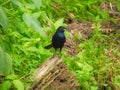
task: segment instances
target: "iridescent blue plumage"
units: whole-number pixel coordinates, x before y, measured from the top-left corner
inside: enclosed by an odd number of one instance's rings
[[[52,44],[49,45],[44,48],[48,49],[52,47],[56,49],[55,50],[59,48],[60,48],[60,52],[61,51],[63,47],[66,40],[64,33],[64,31],[67,29],[65,27],[61,26],[60,26],[55,33],[52,38]]]
[[[60,32],[58,32],[57,35],[62,38],[63,36],[64,38],[64,34]]]

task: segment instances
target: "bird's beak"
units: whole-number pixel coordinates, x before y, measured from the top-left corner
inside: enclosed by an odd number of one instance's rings
[[[68,29],[66,28],[62,29],[65,31]]]

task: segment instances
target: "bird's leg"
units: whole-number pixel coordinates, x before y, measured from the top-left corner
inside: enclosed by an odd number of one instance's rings
[[[60,50],[55,49],[55,51],[54,55],[58,55],[59,56],[60,55],[61,57],[61,48],[59,53],[58,51]]]
[[[54,53],[56,56],[57,50],[56,48],[54,52],[56,53]]]
[[[62,50],[62,49],[61,47],[60,50],[60,54]]]
[[[57,49],[53,50],[53,56],[57,55],[56,54],[56,50]]]
[[[62,56],[62,52],[61,54],[62,48],[60,48],[60,56]]]

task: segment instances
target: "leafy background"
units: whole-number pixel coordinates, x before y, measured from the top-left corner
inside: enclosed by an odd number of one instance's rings
[[[50,39],[58,26],[63,25],[67,26],[67,21],[68,23],[69,18],[67,14],[68,12],[72,13],[76,20],[83,22],[87,21],[91,22],[94,29],[93,36],[89,39],[87,39],[77,45],[79,46],[75,48],[79,51],[75,56],[70,56],[66,58],[67,54],[67,50],[65,48],[62,52],[62,58],[64,62],[68,67],[75,75],[80,84],[80,90],[103,90],[104,88],[107,90],[111,90],[114,88],[119,88],[120,86],[120,47],[120,34],[119,29],[116,34],[112,33],[107,35],[101,33],[102,25],[103,22],[113,23],[115,27],[118,27],[119,15],[117,19],[111,16],[107,7],[108,4],[111,4],[116,7],[114,11],[119,13],[120,9],[120,2],[112,0],[0,0],[0,65],[0,89],[3,90],[22,90],[31,88],[29,83],[33,82],[32,77],[33,73],[39,65],[40,65],[49,57],[53,55],[54,51],[53,49],[49,50],[44,49],[44,46],[50,44]],[[74,38],[77,43],[79,40],[79,35]],[[67,31],[66,36],[69,38],[71,34]],[[105,5],[105,9],[101,9],[101,4]]]

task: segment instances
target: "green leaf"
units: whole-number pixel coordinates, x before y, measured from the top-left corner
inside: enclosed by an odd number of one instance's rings
[[[120,11],[120,1],[119,3],[118,1],[117,6],[118,11]]]
[[[5,81],[1,84],[0,89],[1,90],[10,90],[10,88],[12,84],[10,81]]]
[[[10,74],[6,76],[5,79],[13,80],[17,78],[17,75],[13,74]]]
[[[26,8],[28,9],[35,10],[36,8],[37,7],[33,4],[26,4]]]
[[[36,12],[32,14],[33,16],[33,17],[37,18],[41,17],[39,16],[43,14],[42,13],[40,10],[40,12]]]
[[[26,12],[24,11],[26,10],[25,6],[27,6],[26,4],[24,7],[23,2],[22,4],[19,0],[11,0],[11,1],[15,7],[19,12],[20,13]],[[16,6],[17,6],[17,7],[16,8]],[[18,7],[19,7],[19,8],[18,9]]]
[[[13,83],[16,89],[19,90],[24,90],[24,86],[22,82],[19,80],[14,80]]]
[[[38,9],[39,8],[40,8],[42,4],[41,1],[42,0],[32,0],[32,1]]]
[[[2,7],[0,7],[0,25],[2,26],[4,30],[7,29],[8,25],[8,18],[6,14],[6,13]]]
[[[46,36],[44,31],[42,29],[38,20],[29,14],[25,13],[25,15],[24,13],[22,17],[24,21],[28,26],[30,26],[37,31],[40,32],[41,37],[42,36]]]
[[[58,19],[55,23],[55,27],[58,28],[58,27],[63,25],[64,19],[65,18],[60,18],[62,19]]]
[[[25,49],[32,52],[40,52],[38,51],[40,50],[35,47],[30,47],[28,48]]]
[[[91,86],[90,90],[98,90],[98,87],[96,86]]]
[[[17,0],[11,0],[12,3],[20,7],[22,6],[22,3]]]
[[[6,75],[10,73],[12,68],[12,60],[10,56],[5,52],[3,51],[1,47],[0,48],[0,65],[1,63],[0,68],[0,74]]]

